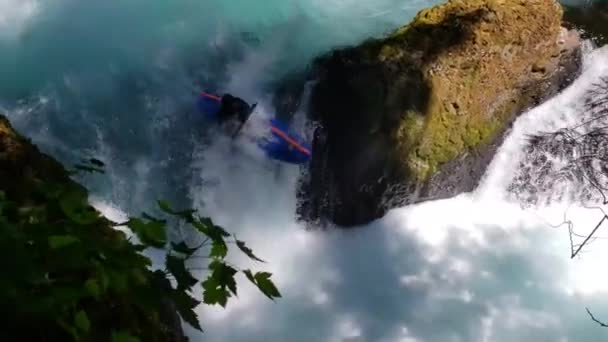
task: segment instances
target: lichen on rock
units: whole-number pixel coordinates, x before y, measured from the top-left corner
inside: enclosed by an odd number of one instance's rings
[[[562,7],[554,0],[451,0],[446,3],[420,12],[410,24],[399,29],[384,39],[370,40],[357,47],[334,51],[316,62],[318,82],[313,91],[311,107],[312,117],[320,122],[322,127],[316,136],[322,136],[313,147],[316,153],[300,213],[307,219],[316,219],[324,216],[341,225],[360,224],[380,216],[391,205],[415,202],[423,198],[443,197],[470,190],[456,186],[453,191],[442,194],[432,190],[437,187],[436,175],[446,172],[446,165],[473,154],[496,142],[517,115],[566,83],[564,73],[576,70],[578,41],[566,48],[563,38],[571,36],[561,27]],[[398,198],[386,190],[400,188]]]

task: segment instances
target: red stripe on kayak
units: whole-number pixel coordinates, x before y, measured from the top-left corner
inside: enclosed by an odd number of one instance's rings
[[[214,95],[203,92],[200,95],[204,97],[205,97],[218,101],[218,102],[221,101],[221,97]]]
[[[302,146],[296,141],[291,138],[284,132],[277,128],[273,126],[271,128],[272,132],[278,135],[290,144],[292,145],[297,149],[309,156],[311,156],[311,152],[309,150]]]

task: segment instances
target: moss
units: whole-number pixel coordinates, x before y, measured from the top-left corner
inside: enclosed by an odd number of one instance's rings
[[[509,92],[518,88],[523,80],[529,77],[530,65],[550,65],[557,51],[557,38],[560,29],[561,9],[553,0],[504,2],[500,0],[452,0],[445,4],[420,12],[412,23],[398,30],[382,43],[380,60],[401,59],[419,63],[427,82],[431,85],[432,94],[424,116],[424,127],[421,132],[418,122],[415,129],[407,129],[411,119],[404,115],[399,137],[403,140],[404,161],[409,174],[419,180],[427,178],[434,173],[445,163],[468,151],[490,142],[504,129],[506,123],[520,110],[523,104],[519,101],[511,102],[512,98],[520,95],[516,92],[509,96]],[[446,49],[435,50],[437,45],[446,44],[452,41],[460,42]],[[409,50],[404,58],[404,48]],[[413,144],[412,135],[418,143]]]
[[[427,124],[425,131],[425,139],[423,144],[418,146],[416,154],[421,159],[427,164],[431,174],[436,172],[440,164],[450,160],[459,154],[463,149],[464,145],[462,137],[464,133],[464,130],[461,123],[453,118],[448,112],[441,115],[434,115]],[[419,179],[423,179],[430,175],[417,175]],[[448,130],[451,132],[447,135]],[[415,169],[410,166],[410,169]]]
[[[386,44],[388,45],[384,45],[380,48],[379,59],[380,61],[384,61],[392,59],[397,57],[399,52],[399,49],[395,48],[394,46],[390,45]]]
[[[497,134],[502,131],[509,116],[505,115],[501,118],[488,119],[481,117],[461,116],[445,111],[440,114],[431,116],[422,131],[416,131],[417,136],[424,136],[423,140],[407,158],[407,169],[419,180],[424,180],[438,171],[441,165],[452,160],[464,152],[474,149],[483,144],[490,143]],[[504,109],[504,113],[509,113],[508,109]]]
[[[513,119],[542,92],[547,83],[554,85],[559,74],[558,65],[564,55],[558,42],[562,30],[561,25],[562,9],[556,0],[449,0],[443,4],[420,12],[411,23],[397,30],[383,39],[370,40],[359,46],[333,52],[318,62],[318,82],[312,93],[310,111],[322,124],[320,138],[315,143],[316,161],[325,160],[312,165],[310,185],[314,193],[314,203],[336,222],[361,223],[360,217],[377,217],[384,205],[380,194],[390,191],[387,184],[399,184],[410,190],[421,190],[403,201],[414,200],[425,191],[438,192],[425,182],[436,173],[445,170],[444,165],[467,154],[473,157],[453,166],[465,176],[468,168],[481,168],[467,161],[476,159],[473,152],[485,152],[486,144],[495,141]],[[466,188],[469,184],[442,192],[446,194]],[[372,190],[364,192],[355,191],[363,185]],[[524,87],[531,95],[520,99]],[[531,72],[534,65],[544,72]],[[352,169],[365,170],[352,174]],[[370,127],[374,127],[374,134],[369,134]]]
[[[342,51],[343,62],[368,66],[379,64],[384,68],[387,86],[394,90],[403,79],[415,80],[420,73],[431,94],[427,104],[416,109],[406,105],[395,133],[387,131],[398,147],[408,175],[422,181],[438,170],[441,165],[468,151],[491,141],[521,108],[502,105],[520,94],[515,91],[530,75],[530,67],[536,65],[551,66],[559,52],[557,40],[561,27],[562,8],[553,0],[515,1],[493,0],[451,0],[443,4],[420,12],[411,23],[397,30],[385,39],[368,41],[359,47]],[[369,106],[374,115],[382,106]],[[410,93],[413,85],[409,84],[404,90]]]
[[[464,86],[466,89],[470,89],[478,80],[479,74],[479,63],[476,63],[473,67],[468,70],[465,79]]]
[[[415,146],[420,137],[424,130],[424,116],[420,113],[412,110],[408,110],[403,114],[403,118],[401,122],[401,125],[397,132],[396,140],[402,144],[401,148],[408,150]]]

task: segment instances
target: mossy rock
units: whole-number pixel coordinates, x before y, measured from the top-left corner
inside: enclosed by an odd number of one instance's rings
[[[581,30],[584,38],[593,40],[596,45],[601,46],[608,44],[608,2],[603,0],[596,0],[581,6],[565,6],[564,20],[568,26]]]
[[[356,47],[334,51],[318,60],[316,66],[318,82],[312,93],[311,116],[321,123],[313,149],[315,154],[300,211],[305,219],[327,218],[340,225],[361,224],[380,216],[392,205],[410,203],[426,198],[454,195],[457,191],[437,196],[425,192],[434,177],[445,170],[445,166],[495,142],[519,113],[547,95],[563,77],[555,77],[561,72],[565,55],[571,56],[578,47],[578,40],[565,48],[566,31],[561,27],[562,8],[555,0],[451,0],[446,3],[420,12],[410,24],[399,29],[385,38],[370,40]]]

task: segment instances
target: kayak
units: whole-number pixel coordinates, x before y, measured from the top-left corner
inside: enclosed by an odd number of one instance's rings
[[[306,142],[304,138],[298,135],[294,132],[290,130],[287,124],[275,118],[270,120],[269,127],[271,135],[261,138],[258,142],[258,146],[265,151],[267,156],[273,159],[292,164],[303,164],[309,162],[312,156],[310,145]]]
[[[214,122],[219,122],[219,114],[221,107],[221,96],[205,92],[201,92],[198,98],[197,105],[199,112],[202,113],[206,120]]]
[[[282,162],[292,164],[303,164],[309,162],[312,157],[312,149],[304,137],[293,131],[286,122],[273,118],[264,123],[264,134],[255,138],[254,142],[265,154],[268,158]],[[197,105],[199,110],[208,121],[215,122],[219,122],[219,113],[221,106],[221,96],[205,92],[200,94]],[[243,121],[231,135],[233,139],[239,132],[245,123]],[[252,105],[249,115],[250,117],[257,105]]]

